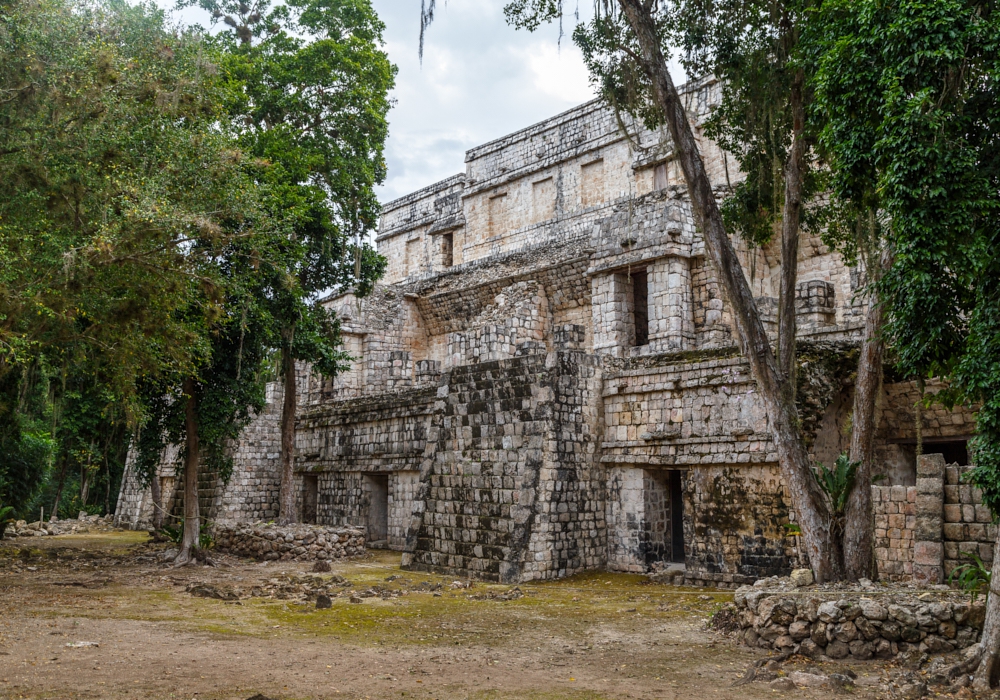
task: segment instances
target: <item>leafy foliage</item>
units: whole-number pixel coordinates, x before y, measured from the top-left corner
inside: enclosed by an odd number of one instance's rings
[[[821,488],[830,500],[831,508],[834,517],[840,517],[844,515],[849,495],[854,485],[856,473],[860,463],[851,461],[847,454],[841,454],[836,461],[833,469],[829,469],[824,465],[818,464],[815,473],[816,478]]]
[[[183,538],[183,528],[180,526],[165,525],[160,531],[161,535],[174,544],[180,544]],[[211,535],[209,523],[202,523],[199,532],[199,547],[202,549],[209,549],[215,544]]]
[[[821,143],[834,166],[834,189],[848,198],[875,197],[889,224],[887,233],[896,261],[879,286],[888,314],[887,336],[897,356],[897,368],[905,376],[950,378],[953,390],[938,397],[948,402],[979,403],[973,478],[993,512],[1000,512],[1000,195],[1000,90],[1000,16],[994,3],[956,0],[929,3],[918,0],[832,0],[825,3],[816,30],[816,99],[829,118]]]
[[[961,555],[972,560],[955,568],[949,576],[948,581],[950,585],[957,580],[958,585],[961,589],[970,593],[974,602],[980,593],[989,591],[992,571],[975,552],[962,552]]]

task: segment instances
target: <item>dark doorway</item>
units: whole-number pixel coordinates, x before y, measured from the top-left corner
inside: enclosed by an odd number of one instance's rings
[[[680,470],[669,470],[667,482],[670,496],[671,550],[671,562],[681,563],[685,561],[683,515],[683,490]]]
[[[683,515],[683,492],[681,474],[680,470],[646,470],[643,478],[644,504],[644,514],[642,532],[640,536],[644,559],[647,566],[654,568],[659,564],[672,563],[683,563],[685,559]]]
[[[388,529],[388,474],[371,474],[365,476],[369,500],[367,523],[368,536],[367,546],[372,547],[387,546]]]
[[[447,268],[453,266],[454,259],[453,248],[453,233],[446,233],[441,236],[441,253],[442,267]]]
[[[924,453],[929,454],[939,453],[943,454],[945,463],[950,464],[956,463],[961,466],[965,466],[969,465],[969,456],[968,452],[967,441],[963,440],[959,441],[929,442],[924,443]]]
[[[649,335],[648,318],[648,280],[646,270],[641,270],[630,273],[634,328],[634,346],[644,346],[648,344]]]
[[[318,476],[314,474],[305,474],[303,478],[302,522],[306,524],[317,524],[318,498]]]

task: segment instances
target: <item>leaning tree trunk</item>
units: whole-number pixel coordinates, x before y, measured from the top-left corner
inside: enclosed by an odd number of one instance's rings
[[[198,431],[196,393],[194,381],[190,377],[184,381],[184,392],[186,396],[185,415],[185,430],[186,438],[183,476],[184,480],[184,519],[181,549],[175,560],[175,564],[182,565],[188,563],[196,556],[199,548],[200,520],[198,493],[199,437]]]
[[[279,524],[286,525],[295,522],[294,462],[295,426],[297,399],[296,372],[292,346],[294,335],[294,328],[283,332],[282,355],[282,366],[284,378],[284,392],[281,422],[281,478],[279,498]]]
[[[990,690],[993,682],[1000,670],[1000,557],[995,556],[993,561],[991,580],[987,601],[987,607],[984,625],[979,645],[979,663],[974,675],[973,686],[977,691],[985,692]],[[1000,528],[993,548],[995,552],[1000,552]]]
[[[634,32],[641,50],[643,66],[651,81],[655,100],[669,127],[691,198],[696,224],[703,234],[707,250],[734,314],[737,338],[749,363],[767,412],[780,466],[802,531],[811,565],[819,582],[840,579],[844,572],[832,529],[829,508],[812,472],[809,456],[802,438],[792,384],[782,374],[770,345],[748,283],[727,233],[688,119],[669,72],[654,22],[646,5],[640,0],[618,0]],[[794,265],[795,260],[782,262]]]
[[[784,170],[785,194],[782,222],[782,248],[779,307],[778,366],[786,381],[791,385],[793,396],[796,388],[796,359],[795,346],[797,325],[796,320],[796,299],[797,267],[803,192],[803,176],[806,148],[804,133],[805,119],[802,94],[803,72],[798,70],[791,86],[791,101],[793,117],[793,140]]]
[[[877,427],[876,411],[883,375],[884,341],[882,337],[884,308],[873,290],[866,316],[865,333],[861,348],[855,385],[850,456],[851,460],[859,463],[854,486],[849,496],[845,511],[844,559],[847,576],[852,580],[875,577],[873,518],[871,494],[871,484],[874,462],[874,440]],[[891,257],[885,252],[880,263],[883,271],[891,264]]]

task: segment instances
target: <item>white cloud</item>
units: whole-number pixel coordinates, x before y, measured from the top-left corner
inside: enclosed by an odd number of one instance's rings
[[[570,36],[575,19],[567,16],[560,48],[558,26],[550,25],[531,33],[507,26],[502,9],[509,0],[438,0],[436,20],[427,31],[423,66],[418,62],[419,0],[372,0],[373,6],[386,25],[386,51],[399,70],[392,96],[396,102],[389,115],[390,129],[386,150],[389,177],[377,191],[384,202],[464,171],[464,151],[543,120],[593,98],[593,93],[581,55]],[[190,8],[176,15],[180,21],[207,23],[207,13]],[[156,0],[162,8],[173,8],[173,0]],[[581,19],[585,19],[590,3],[581,3]]]

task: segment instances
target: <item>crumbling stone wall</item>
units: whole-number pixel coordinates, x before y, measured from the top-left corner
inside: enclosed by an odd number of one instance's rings
[[[887,659],[912,649],[921,653],[941,654],[964,649],[977,642],[985,619],[985,600],[970,603],[966,594],[942,592],[917,594],[903,590],[881,590],[873,586],[860,592],[819,587],[796,590],[780,581],[762,580],[758,585],[739,587],[734,597],[736,616],[745,643],[753,647],[798,653],[805,656],[865,660],[875,657]]]
[[[277,526],[273,524],[217,525],[213,530],[216,547],[219,551],[266,561],[290,561],[337,560],[362,555],[365,551],[365,533],[358,529],[325,527],[309,525]]]

